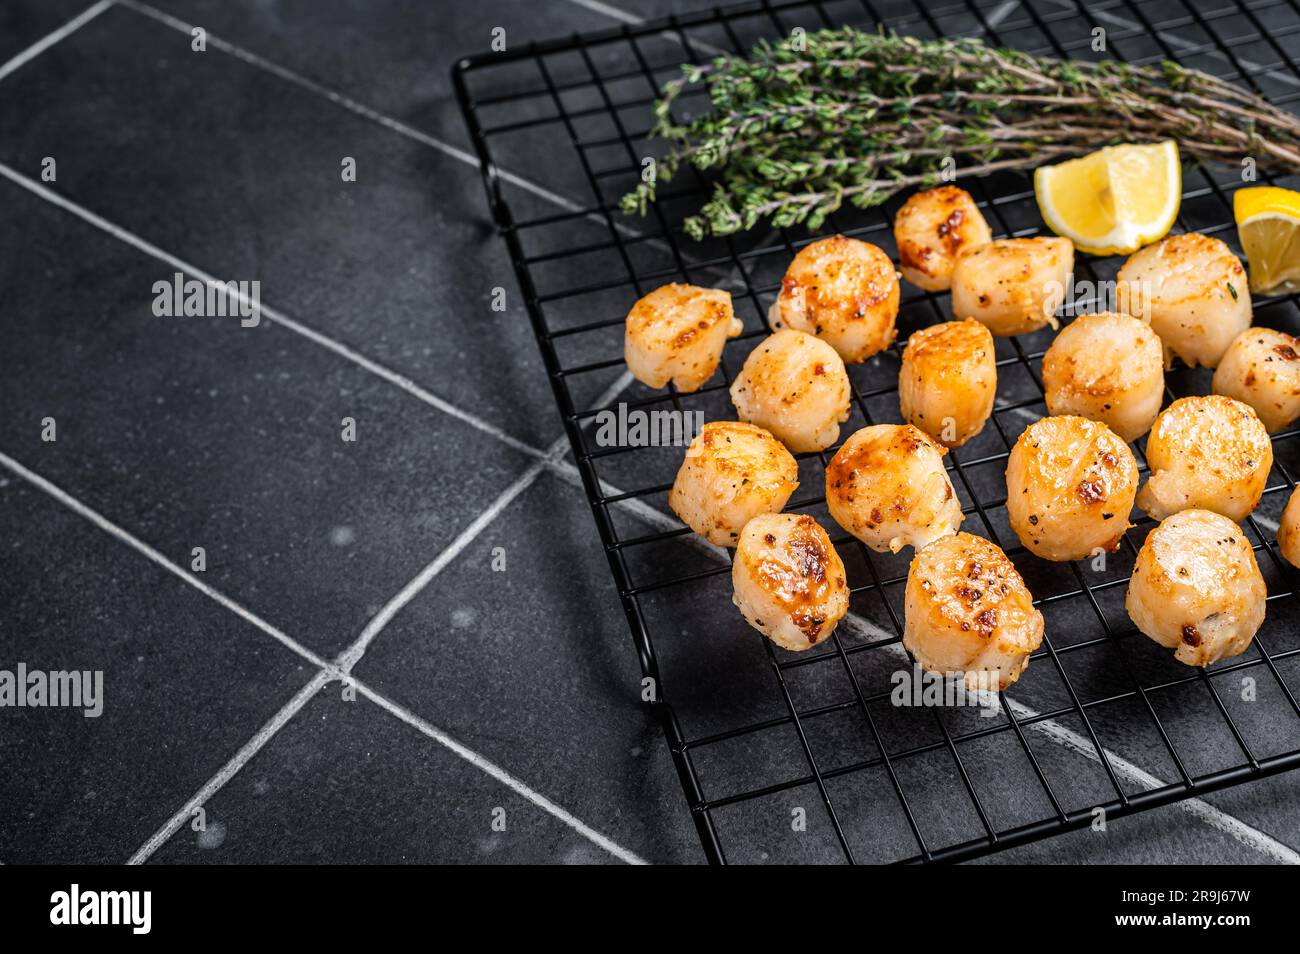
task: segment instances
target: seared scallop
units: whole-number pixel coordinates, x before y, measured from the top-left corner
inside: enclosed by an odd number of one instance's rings
[[[1216,367],[1231,342],[1251,324],[1252,310],[1245,269],[1226,244],[1220,240],[1195,233],[1170,236],[1133,254],[1117,273],[1117,300],[1122,311],[1148,321],[1162,341],[1167,367],[1175,354],[1190,366]]]
[[[1186,397],[1175,401],[1159,415],[1147,439],[1146,454],[1151,473],[1146,484],[1137,495],[1137,505],[1157,521],[1184,509],[1207,509],[1241,522],[1254,509],[1262,495],[1274,457],[1267,431],[1250,405],[1219,395]]]
[[[1080,316],[1062,330],[1045,353],[1042,370],[1047,408],[1052,415],[1076,415],[1102,422],[1126,442],[1135,440],[1149,430],[1159,412],[1164,392],[1162,348],[1158,336],[1142,321],[1126,314],[1103,313]]]
[[[1045,625],[1020,574],[999,546],[985,539],[962,532],[939,540],[918,551],[911,562],[905,592],[904,646],[926,671],[941,673],[965,673],[965,685],[972,689],[1005,689],[1017,680],[1027,665],[1029,655],[1040,646]]]
[[[955,318],[974,318],[987,326],[994,335],[1007,336],[1032,332],[1046,325],[1057,326],[1055,315],[1063,302],[1073,265],[1074,250],[1070,239],[1038,237],[1000,240],[962,251],[952,272],[952,311]]]
[[[951,286],[953,269],[958,255],[964,250],[989,243],[992,239],[992,231],[969,193],[959,187],[946,185],[913,194],[901,207],[894,220],[894,236],[899,252],[900,270],[904,279],[923,289],[931,291],[948,290]]]
[[[798,485],[798,464],[786,448],[764,429],[747,423],[726,421],[707,423],[689,446],[669,496],[669,506],[692,530],[719,546],[734,547],[745,524],[759,514],[780,512]]]
[[[920,548],[945,535],[955,533],[963,519],[960,503],[941,461],[946,449],[913,425],[882,424],[859,429],[841,447],[826,469],[826,499],[829,511],[838,524],[874,550],[896,552],[909,545]]]
[[[779,646],[793,652],[803,651],[827,639],[848,610],[849,600],[845,568],[826,533],[811,516],[795,514],[763,514],[748,521],[741,534],[732,568],[734,602],[748,623]]]
[[[1266,588],[1250,545],[1238,525],[1226,517],[1206,510],[1188,509],[1166,518],[1149,534],[1136,559],[1126,598],[1127,612],[1139,630],[1160,645],[1175,650],[1175,658],[1190,666],[1203,666],[1238,655],[1248,647],[1265,618]]]
[[[1006,472],[1008,514],[1011,527],[1028,550],[1047,560],[1064,561],[1083,559],[1098,550],[1118,550],[1128,523],[1139,480],[1136,461],[1127,444],[1103,423],[1076,416],[1055,416],[1039,419],[1022,432],[1009,456]]]
[[[839,424],[849,418],[851,389],[843,361],[831,346],[817,338],[799,331],[783,329],[770,336],[751,352],[731,387],[730,396],[741,419],[764,427],[794,452],[819,451],[833,444],[839,437]]]
[[[626,319],[624,349],[627,366],[636,379],[653,388],[663,388],[671,380],[681,392],[697,391],[716,371],[726,340],[743,332],[742,322],[734,316],[730,292],[674,283],[656,289],[635,303]]]
[[[1269,432],[1273,433],[1287,426],[1300,417],[1300,341],[1288,334],[1267,328],[1250,328],[1240,334],[1225,352],[1213,376],[1212,388],[1214,393],[1229,396],[1252,406]]]
[[[993,339],[987,327],[972,319],[935,324],[915,332],[904,347],[899,378],[899,398],[902,417],[948,447],[959,447],[982,430],[992,411],[996,389],[997,373]]]
[[[1280,553],[1293,566],[1300,567],[1300,485],[1292,493],[1280,519],[1277,535],[1277,541]]]
[[[859,363],[890,346],[896,334],[895,321],[899,309],[900,287],[893,263],[880,248],[862,241],[838,235],[809,244],[798,252],[783,278],[781,290],[768,315],[773,329],[788,328],[812,334],[829,343],[847,363]]]

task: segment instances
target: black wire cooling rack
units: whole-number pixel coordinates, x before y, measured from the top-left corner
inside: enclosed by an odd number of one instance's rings
[[[1122,607],[1128,572],[1152,521],[1139,519],[1108,566],[1046,564],[1019,547],[1005,517],[1004,461],[1021,429],[1043,413],[1040,365],[1051,331],[998,341],[999,401],[984,433],[946,458],[971,529],[1000,543],[1018,564],[1047,619],[1047,638],[994,719],[949,709],[900,709],[890,705],[891,674],[909,666],[899,644],[907,556],[872,553],[827,519],[820,490],[830,451],[801,457],[801,488],[788,508],[813,513],[830,530],[849,571],[852,613],[829,643],[801,655],[786,654],[748,629],[730,603],[729,566],[672,517],[664,504],[682,449],[598,446],[592,397],[623,371],[620,334],[630,303],[663,282],[684,281],[730,288],[746,331],[727,345],[719,375],[694,395],[629,387],[607,407],[704,412],[707,419],[734,419],[726,389],[755,340],[767,333],[763,318],[795,249],[820,236],[790,229],[695,242],[683,236],[679,223],[709,186],[698,177],[680,176],[644,220],[624,218],[616,206],[658,146],[647,139],[655,91],[685,63],[748,48],[755,39],[850,23],[922,36],[973,34],[1036,53],[1148,63],[1170,58],[1244,84],[1282,105],[1300,100],[1300,10],[1294,0],[1168,0],[1085,4],[1072,0],[974,0],[930,7],[888,0],[756,2],[476,56],[457,63],[452,78],[482,166],[491,212],[508,248],[647,680],[706,854],[712,862],[747,859],[734,826],[772,831],[771,802],[815,812],[825,840],[815,853],[792,849],[788,858],[899,861],[963,860],[1090,824],[1178,801],[1300,766],[1300,628],[1295,625],[1294,575],[1277,556],[1274,523],[1300,472],[1296,429],[1274,436],[1275,465],[1261,506],[1246,524],[1269,588],[1268,620],[1248,653],[1204,670],[1187,669],[1135,632]],[[1187,167],[1178,230],[1216,234],[1235,247],[1230,192],[1243,184],[1240,169]],[[998,235],[1025,236],[1043,231],[1027,176],[1006,174],[965,181]],[[899,347],[851,370],[855,409],[841,436],[869,423],[899,420],[896,393]],[[879,210],[839,213],[822,231],[866,238],[897,257],[889,227],[901,198]],[[899,343],[918,327],[949,318],[947,295],[922,293],[904,284]],[[564,211],[519,218],[515,208],[539,194],[505,169],[529,171],[557,196],[584,196]],[[1255,301],[1256,323],[1300,332],[1295,296]],[[1077,257],[1079,287],[1113,278],[1120,260]],[[1167,398],[1209,391],[1205,371],[1171,372]],[[1096,296],[1067,301],[1065,318],[1097,309]],[[1105,51],[1095,51],[1098,26],[1105,31]]]

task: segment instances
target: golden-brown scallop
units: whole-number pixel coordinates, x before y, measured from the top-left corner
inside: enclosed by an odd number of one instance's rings
[[[960,503],[942,463],[946,449],[913,425],[880,424],[863,428],[850,435],[826,469],[826,500],[829,511],[838,524],[874,550],[896,552],[909,545],[919,548],[942,536],[956,532],[963,519]]]
[[[1006,470],[1008,517],[1012,528],[1028,550],[1045,559],[1057,561],[1079,560],[1098,550],[1117,551],[1129,522],[1139,479],[1136,461],[1127,444],[1103,423],[1076,416],[1042,417],[1023,431],[1010,454]]]
[[[1300,342],[1295,337],[1276,330],[1259,327],[1247,329],[1236,338],[1222,357],[1213,377],[1212,388],[1214,393],[1229,396],[1252,406],[1269,432],[1273,433],[1287,426],[1300,417]]]
[[[770,336],[751,352],[731,387],[730,396],[741,420],[756,424],[766,429],[794,452],[819,451],[833,444],[839,437],[839,424],[849,419],[851,388],[843,361],[831,346],[817,338],[799,331],[783,329]]]
[[[943,538],[918,551],[911,562],[905,593],[904,646],[926,671],[941,673],[965,673],[964,682],[969,689],[1005,689],[1017,680],[1027,666],[1029,654],[1039,647],[1044,633],[1044,623],[1020,574],[999,546],[985,539],[962,532]]]
[[[1277,535],[1277,543],[1282,557],[1293,566],[1300,567],[1300,485],[1291,494],[1280,520]]]
[[[789,451],[766,430],[748,423],[725,421],[707,423],[690,444],[669,495],[669,506],[692,530],[719,546],[734,547],[745,524],[758,514],[780,512],[798,485],[798,464]]]
[[[1166,518],[1149,534],[1138,554],[1126,596],[1126,609],[1138,629],[1161,646],[1175,649],[1175,658],[1190,666],[1203,666],[1238,655],[1248,647],[1265,618],[1266,588],[1250,545],[1238,525],[1222,515],[1206,510],[1188,509]]]
[[[1256,506],[1264,490],[1274,456],[1266,429],[1250,406],[1222,395],[1186,397],[1175,401],[1159,415],[1147,440],[1146,455],[1150,470],[1149,479],[1136,496],[1138,506],[1157,521],[1184,509],[1207,509],[1241,522]]]
[[[992,239],[992,233],[985,219],[969,193],[956,186],[946,185],[913,194],[900,209],[894,220],[894,235],[899,254],[900,270],[904,279],[925,290],[932,291],[949,290],[956,259],[962,251],[989,243]]]
[[[917,331],[909,339],[903,351],[899,380],[900,407],[903,418],[950,448],[959,447],[982,430],[992,411],[996,391],[997,373],[993,339],[986,326],[972,319],[937,324]]]
[[[901,289],[893,263],[880,248],[862,241],[837,235],[804,246],[796,255],[783,278],[781,290],[770,311],[768,320],[773,329],[788,328],[812,334],[832,345],[846,363],[859,363],[888,347],[894,341]]]
[[[727,338],[738,336],[743,330],[742,322],[734,316],[730,292],[673,283],[658,288],[635,303],[626,319],[624,349],[627,366],[636,379],[653,388],[663,388],[671,380],[681,392],[697,391],[716,370]]]
[[[811,516],[796,514],[766,514],[755,517],[743,527],[732,568],[733,601],[749,624],[784,649],[794,652],[803,651],[827,639],[848,610],[849,600],[845,568],[826,533]]]
[[[1076,415],[1103,422],[1125,441],[1133,441],[1149,430],[1159,412],[1164,392],[1163,356],[1159,338],[1144,322],[1126,314],[1105,313],[1080,316],[1066,326],[1054,340],[1043,358],[1043,382],[1048,410],[1051,415]]]
[[[1215,367],[1233,340],[1251,324],[1252,310],[1246,274],[1241,262],[1221,240],[1194,233],[1170,236],[1133,254],[1118,272],[1116,297],[1120,310],[1147,321],[1162,340],[1167,367],[1175,354],[1190,366]]]
[[[1069,239],[1046,237],[995,240],[989,244],[962,251],[952,272],[952,313],[955,318],[973,318],[988,326],[993,335],[1006,336],[1029,333],[1049,324],[1056,328],[1056,313],[1064,300],[1073,265],[1074,247]]]

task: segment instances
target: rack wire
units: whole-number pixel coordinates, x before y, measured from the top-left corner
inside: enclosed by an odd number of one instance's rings
[[[1295,625],[1294,575],[1276,551],[1275,519],[1294,486],[1300,458],[1295,428],[1274,436],[1275,464],[1260,507],[1244,524],[1268,583],[1268,620],[1247,653],[1204,670],[1182,667],[1134,630],[1122,606],[1129,570],[1152,521],[1139,519],[1108,566],[1045,563],[1018,545],[1005,517],[1005,459],[1022,428],[1044,413],[1040,366],[1051,332],[998,340],[999,401],[982,435],[945,458],[970,529],[1000,543],[1024,574],[1048,623],[1043,645],[994,718],[950,709],[915,710],[891,705],[892,675],[910,665],[900,649],[905,558],[871,552],[828,519],[820,489],[832,451],[800,456],[801,488],[788,508],[817,515],[850,569],[851,615],[827,644],[799,655],[783,652],[748,629],[730,604],[729,565],[670,515],[664,504],[682,449],[598,445],[595,422],[606,409],[703,411],[708,419],[733,419],[726,389],[758,337],[786,266],[800,246],[835,232],[872,241],[896,257],[889,225],[901,199],[876,210],[838,212],[819,234],[792,228],[695,242],[683,236],[680,219],[709,189],[697,174],[674,181],[645,220],[626,219],[616,207],[658,145],[647,138],[656,91],[686,63],[748,48],[755,39],[849,23],[924,36],[982,34],[995,43],[1063,57],[1116,57],[1142,64],[1170,58],[1244,84],[1282,106],[1300,100],[1300,10],[1294,0],[963,1],[937,7],[900,0],[767,0],[465,58],[453,70],[453,83],[479,158],[493,218],[506,242],[643,670],[705,853],[711,862],[755,859],[933,862],[968,859],[1096,823],[1197,796],[1300,766],[1300,628]],[[730,287],[746,331],[726,345],[719,375],[693,395],[633,387],[603,408],[585,403],[623,369],[620,331],[632,301],[669,280]],[[1216,235],[1234,244],[1230,192],[1243,184],[1236,167],[1191,167],[1186,172],[1178,229]],[[1001,237],[1042,232],[1028,177],[1008,173],[963,181]],[[867,424],[899,420],[896,385],[901,349],[899,345],[851,371],[854,413],[841,436]],[[501,170],[522,163],[558,193],[584,196],[566,212],[515,217],[528,198]],[[904,287],[899,337],[949,316],[947,296]],[[1296,296],[1256,300],[1255,323],[1300,332]],[[1113,278],[1121,260],[1078,257],[1076,278],[1083,288]],[[1183,369],[1167,375],[1167,398],[1209,391],[1206,372]],[[1086,294],[1066,303],[1064,321],[1105,304]],[[1105,29],[1105,51],[1095,51],[1096,27]],[[1143,474],[1147,469],[1140,441],[1133,447]],[[752,855],[755,832],[768,853]]]

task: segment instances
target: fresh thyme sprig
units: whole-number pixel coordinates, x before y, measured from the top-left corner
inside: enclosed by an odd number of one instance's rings
[[[1247,91],[1208,74],[1166,61],[1158,67],[1055,59],[988,47],[976,39],[927,40],[846,28],[803,35],[800,42],[759,42],[746,57],[722,56],[707,64],[683,66],[683,76],[668,83],[654,109],[654,133],[670,145],[651,178],[621,200],[624,212],[644,214],[660,188],[685,166],[716,173],[713,195],[683,225],[695,239],[746,230],[765,220],[778,227],[804,223],[814,230],[846,202],[861,209],[877,205],[903,188],[938,185],[945,160],[951,159],[956,177],[1034,167],[1046,161],[1084,154],[1108,144],[1176,139],[1183,154],[1199,159],[1255,158],[1260,166],[1300,170],[1300,119]],[[673,115],[685,96],[707,93],[708,110],[679,123]]]

